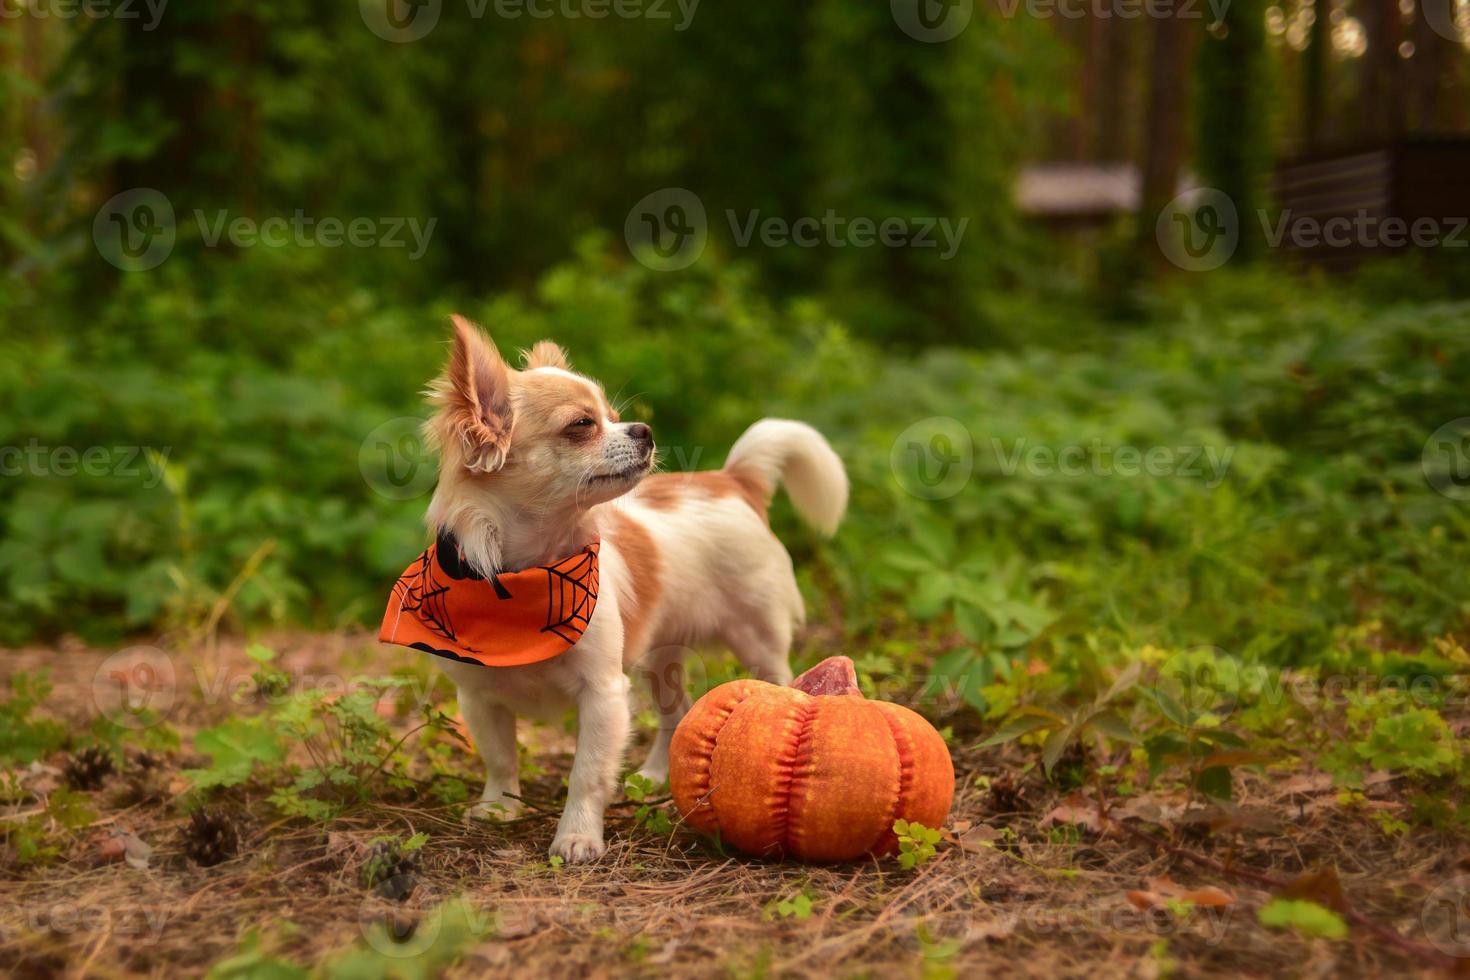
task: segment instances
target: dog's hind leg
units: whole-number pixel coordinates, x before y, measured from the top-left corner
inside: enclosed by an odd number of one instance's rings
[[[690,707],[684,665],[688,649],[677,644],[651,649],[635,669],[639,678],[647,681],[652,706],[658,719],[658,728],[652,748],[638,773],[656,785],[664,784],[668,778],[670,743],[675,729]]]
[[[480,802],[469,810],[469,816],[481,819],[508,819],[517,815],[522,804],[511,796],[519,796],[519,759],[514,714],[503,706],[488,702],[463,686],[459,690],[459,703],[461,712],[472,739],[486,766],[486,781]]]
[[[762,622],[754,619],[735,621],[721,631],[721,637],[752,677],[782,686],[788,685],[793,678],[789,657],[794,624],[784,615],[779,613]]]

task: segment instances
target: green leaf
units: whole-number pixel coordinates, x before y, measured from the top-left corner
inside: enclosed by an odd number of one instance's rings
[[[1212,766],[1201,770],[1195,787],[1200,791],[1211,798],[1227,800],[1233,798],[1233,786],[1231,773],[1229,768],[1225,766]]]
[[[1104,711],[1092,715],[1087,722],[1087,726],[1110,738],[1134,744],[1140,742],[1140,737],[1131,730],[1126,721],[1114,712]]]
[[[249,779],[257,762],[276,763],[284,759],[285,749],[278,732],[258,718],[236,718],[216,727],[199,731],[194,738],[195,749],[212,757],[209,769],[186,770],[185,774],[200,788],[237,785]]]
[[[1011,741],[1042,728],[1048,727],[1054,723],[1047,718],[1033,715],[1019,715],[1008,720],[991,736],[979,744],[981,748],[1003,744]]]
[[[251,644],[247,649],[246,654],[258,663],[263,664],[268,663],[276,658],[276,653],[272,650],[260,644]]]
[[[1312,901],[1274,898],[1257,912],[1259,921],[1267,927],[1291,929],[1306,936],[1337,940],[1347,936],[1347,926],[1343,919],[1334,911]]]
[[[1042,755],[1044,769],[1048,775],[1052,770],[1076,732],[1076,724],[1072,723],[1051,733],[1043,744]]]

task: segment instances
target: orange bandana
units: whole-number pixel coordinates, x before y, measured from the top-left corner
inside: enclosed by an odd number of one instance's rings
[[[565,652],[581,638],[595,609],[599,585],[598,566],[599,542],[595,540],[581,552],[551,564],[484,578],[468,566],[452,536],[443,533],[395,583],[380,630],[380,640],[473,664],[495,667],[519,666],[548,660]]]

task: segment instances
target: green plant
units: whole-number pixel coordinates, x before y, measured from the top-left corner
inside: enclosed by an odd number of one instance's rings
[[[625,781],[625,792],[629,799],[642,804],[634,811],[634,825],[656,835],[665,836],[672,834],[674,828],[666,806],[656,806],[646,802],[657,790],[658,786],[645,776],[636,772],[629,775]]]
[[[1123,719],[1110,706],[1118,697],[1136,684],[1141,666],[1135,662],[1122,672],[1108,690],[1084,707],[1064,713],[1032,706],[1022,707],[980,746],[985,747],[1003,744],[1026,735],[1045,733],[1041,756],[1044,769],[1049,774],[1068,746],[1090,733],[1125,742],[1137,742],[1138,738]]]
[[[897,820],[893,825],[893,833],[897,836],[900,848],[898,859],[901,867],[907,870],[924,864],[936,856],[936,847],[942,836],[940,830],[928,828],[916,822]]]
[[[1269,928],[1291,929],[1306,936],[1330,939],[1341,939],[1347,935],[1347,926],[1339,914],[1312,901],[1274,898],[1258,910],[1258,920]]]
[[[34,716],[34,712],[50,694],[53,688],[45,672],[16,671],[7,678],[8,692],[6,699],[0,702],[0,762],[25,764],[47,756],[64,746],[67,739],[66,729],[54,719]]]

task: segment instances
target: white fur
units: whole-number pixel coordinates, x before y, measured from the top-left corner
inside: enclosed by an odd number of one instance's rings
[[[802,422],[772,418],[758,421],[740,436],[730,451],[726,467],[739,464],[753,467],[771,487],[783,485],[798,513],[822,534],[829,536],[834,533],[845,510],[848,496],[848,484],[841,460],[817,430]]]

